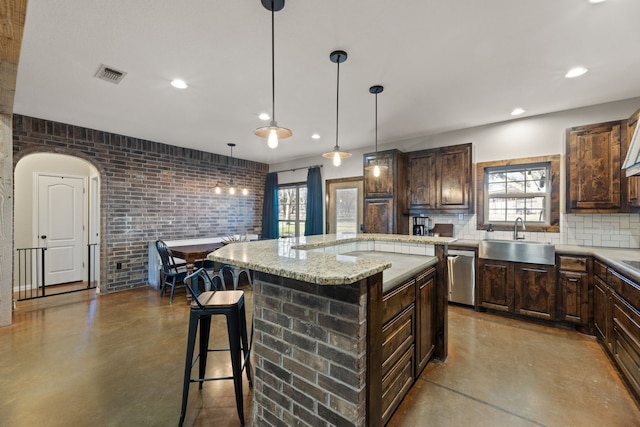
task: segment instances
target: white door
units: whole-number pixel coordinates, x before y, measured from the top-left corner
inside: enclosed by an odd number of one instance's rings
[[[83,264],[83,194],[84,178],[38,175],[38,237],[40,241],[40,246],[46,247],[45,256],[45,284],[49,285],[79,281],[82,280]]]

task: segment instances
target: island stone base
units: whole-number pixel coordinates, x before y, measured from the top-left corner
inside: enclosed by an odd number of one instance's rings
[[[380,370],[366,367],[380,366],[382,345],[380,335],[371,332],[381,329],[382,272],[349,285],[319,285],[286,278],[256,271],[254,275],[254,424],[262,426],[323,425],[356,426],[380,426]]]

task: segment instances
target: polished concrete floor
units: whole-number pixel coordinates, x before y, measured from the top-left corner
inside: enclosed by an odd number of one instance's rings
[[[0,426],[176,426],[179,418],[188,315],[184,294],[177,294],[172,305],[151,287],[101,296],[88,292],[58,296],[31,302],[20,302],[14,316],[14,324],[0,329]],[[452,306],[449,313],[449,357],[446,363],[433,363],[428,366],[390,421],[389,426],[639,426],[640,412],[600,346],[593,338],[575,333],[507,319]],[[185,426],[238,426],[232,383],[227,381],[205,383],[202,393],[192,384]],[[220,355],[210,362],[210,372],[216,374],[229,363]],[[251,425],[251,392],[245,380],[245,402],[247,425]],[[213,340],[224,341],[226,334],[221,325]],[[250,290],[246,287],[248,308],[253,300]]]

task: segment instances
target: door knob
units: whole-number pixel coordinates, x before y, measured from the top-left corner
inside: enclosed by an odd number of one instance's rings
[[[41,235],[41,237],[40,235],[41,239],[45,239],[48,237],[45,235]]]

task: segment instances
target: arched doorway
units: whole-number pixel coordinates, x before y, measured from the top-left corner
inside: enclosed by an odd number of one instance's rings
[[[98,170],[87,160],[68,154],[36,152],[24,156],[17,162],[14,173],[15,192],[14,209],[14,244],[17,254],[14,266],[14,291],[23,287],[34,297],[33,288],[42,288],[34,295],[55,294],[56,290],[51,291],[45,288],[57,286],[57,292],[88,288],[99,288],[100,254],[100,176]]]

